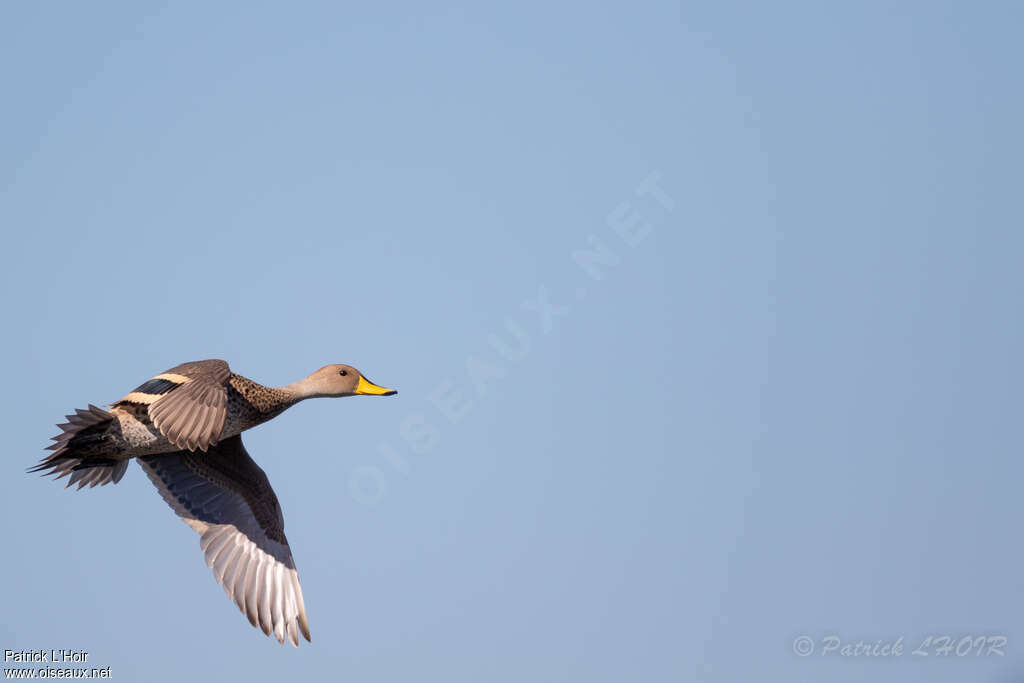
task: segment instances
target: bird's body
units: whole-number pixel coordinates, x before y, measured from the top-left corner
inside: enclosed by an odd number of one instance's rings
[[[82,455],[125,460],[145,455],[173,452],[181,449],[161,432],[149,415],[149,404],[160,398],[162,394],[151,394],[141,390],[155,381],[151,380],[113,404],[107,412],[113,419],[107,422],[101,438],[81,446],[77,451]],[[265,386],[235,373],[230,373],[226,385],[225,417],[218,439],[223,440],[270,420],[299,401],[294,395],[278,388]]]
[[[285,534],[280,506],[266,476],[245,451],[239,434],[272,418],[305,398],[362,394],[389,395],[396,392],[370,383],[356,369],[343,365],[327,365],[305,379],[283,387],[268,387],[231,372],[226,361],[208,360],[181,364],[147,381],[105,410],[92,406],[69,417],[51,448],[55,452],[31,470],[70,477],[68,486],[77,483],[79,488],[120,482],[130,460],[136,457],[165,500],[201,537],[201,546],[217,579],[254,625],[283,641],[286,636],[297,646],[297,628],[310,639],[301,589]]]

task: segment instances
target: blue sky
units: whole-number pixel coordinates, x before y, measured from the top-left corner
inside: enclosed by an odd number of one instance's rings
[[[845,7],[789,3],[519,3],[505,8],[392,2],[368,8],[329,3],[27,5],[0,10],[0,54],[6,107],[0,113],[0,219],[6,242],[3,418],[9,446],[0,504],[5,521],[0,648],[81,648],[118,680],[337,678],[364,681],[1012,681],[1024,676],[1020,479],[1021,211],[1017,196],[1022,143],[1020,9],[1010,3],[862,3]],[[310,401],[244,436],[279,496],[309,610],[313,642],[294,651],[252,630],[209,575],[193,532],[175,517],[135,465],[119,485],[77,493],[27,474],[66,411],[115,400],[158,371],[210,356],[264,384],[286,384],[329,362],[351,363],[399,396]],[[1005,656],[910,655],[929,636],[1006,636]],[[821,656],[825,637],[907,643],[901,658]],[[794,654],[797,637],[812,638],[814,655]]]

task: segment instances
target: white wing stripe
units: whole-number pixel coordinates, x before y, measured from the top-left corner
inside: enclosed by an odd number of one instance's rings
[[[208,567],[213,568],[217,556],[231,538],[228,527],[220,527],[208,532],[201,537],[201,547],[204,551]]]
[[[275,636],[279,642],[283,643],[285,635],[285,618],[282,610],[284,598],[281,577],[282,568],[280,564],[275,564],[271,574],[271,584],[269,589],[273,595],[272,610],[273,623],[275,624]]]
[[[257,586],[259,593],[258,607],[260,624],[265,634],[269,635],[272,627],[272,621],[269,604],[271,594],[271,590],[269,584],[271,559],[265,562],[261,562]]]

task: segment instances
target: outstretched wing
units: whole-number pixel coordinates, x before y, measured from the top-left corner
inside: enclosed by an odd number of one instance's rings
[[[224,426],[227,410],[227,387],[231,374],[228,364],[222,360],[212,359],[181,364],[147,381],[115,404],[130,403],[146,404],[151,421],[171,443],[184,450],[206,450],[217,443]]]
[[[308,641],[310,636],[300,583],[284,530],[283,518],[278,501],[264,472],[246,452],[239,436],[232,436],[212,448],[204,455],[186,451],[139,457],[140,463],[165,500],[186,523],[201,535],[201,547],[216,579],[253,624],[283,643],[286,634],[294,645],[298,645],[297,626]]]

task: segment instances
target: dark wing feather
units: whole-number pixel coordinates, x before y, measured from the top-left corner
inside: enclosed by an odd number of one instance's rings
[[[125,397],[119,403],[147,403],[149,416],[153,423],[168,440],[179,448],[191,451],[198,449],[204,451],[217,443],[223,429],[227,412],[227,388],[231,373],[226,361],[214,359],[181,364],[153,378]]]
[[[184,452],[139,457],[140,463],[165,500],[186,523],[201,535],[201,547],[216,579],[254,625],[283,642],[286,636],[297,646],[299,629],[308,641],[310,636],[301,589],[291,552],[284,533],[284,523],[279,504],[265,474],[246,452],[239,436],[232,436],[203,454]]]

